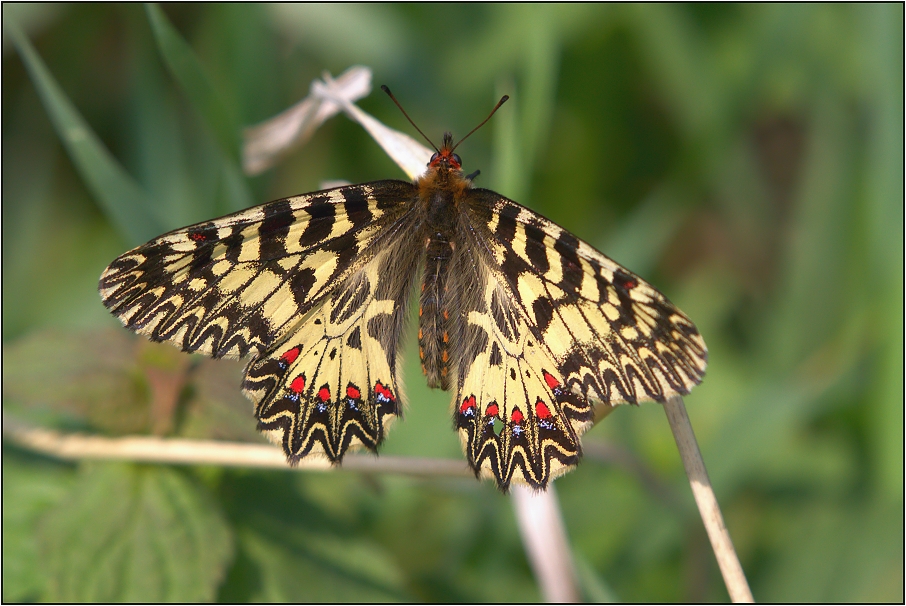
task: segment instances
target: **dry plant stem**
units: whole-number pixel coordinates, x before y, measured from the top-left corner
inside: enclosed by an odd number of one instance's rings
[[[66,434],[49,430],[25,427],[5,417],[2,424],[4,437],[25,448],[58,458],[72,460],[115,460],[147,463],[288,469],[286,458],[281,449],[270,445],[138,436],[115,438],[78,434]],[[396,473],[408,475],[470,477],[474,476],[463,461],[456,460],[349,454],[343,460],[341,470],[378,473]],[[335,468],[325,458],[306,457],[294,469],[308,471],[327,471]]]
[[[709,479],[688,415],[681,397],[675,396],[665,402],[664,407],[698,507],[722,575],[730,597],[733,602],[755,602],[726,527]]]
[[[310,94],[304,99],[283,112],[257,125],[244,129],[243,134],[244,141],[242,150],[244,171],[249,175],[257,175],[271,167],[287,152],[305,143],[322,123],[339,112],[341,108],[335,103]],[[323,85],[330,89],[334,95],[353,102],[369,94],[371,89],[371,69],[361,66],[352,66],[334,80],[326,71],[323,77]]]
[[[282,449],[270,445],[141,436],[114,438],[80,434],[68,434],[46,429],[28,427],[10,418],[3,417],[3,437],[21,447],[53,457],[69,460],[99,460],[188,465],[215,465],[231,467],[288,469]],[[542,594],[547,602],[576,602],[579,596],[570,549],[553,485],[545,492],[535,492],[523,486],[515,485],[512,490],[514,506],[524,544]],[[470,477],[474,475],[461,460],[362,455],[350,454],[343,458],[342,470],[375,473],[394,473],[418,476]],[[335,468],[325,459],[308,457],[300,461],[296,469],[302,471],[327,471]]]
[[[575,568],[554,485],[550,484],[546,491],[535,491],[523,485],[512,485],[511,492],[515,511],[520,532],[530,564],[544,600],[549,603],[576,602],[580,599]]]

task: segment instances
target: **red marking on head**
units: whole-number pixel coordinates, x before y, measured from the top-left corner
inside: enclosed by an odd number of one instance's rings
[[[464,399],[464,400],[460,408],[460,412],[464,414],[467,410],[476,408],[476,401],[474,395],[473,395],[468,398]]]
[[[282,355],[280,359],[288,364],[292,364],[297,358],[300,352],[300,348],[297,346],[287,351]]]
[[[304,374],[300,374],[290,383],[290,388],[293,392],[297,394],[301,393],[304,389],[306,380]]]
[[[499,409],[496,403],[492,403],[487,407],[485,415],[488,416],[497,416],[499,413]]]
[[[535,408],[537,417],[542,419],[550,418],[552,416],[550,411],[544,402],[539,399],[536,403]]]
[[[513,410],[511,416],[512,422],[518,424],[523,421],[524,417],[520,410],[518,408]]]
[[[347,397],[354,399],[359,399],[361,395],[359,390],[353,385],[348,385],[346,392]]]
[[[543,375],[545,380],[550,389],[555,389],[560,386],[560,382],[554,377],[550,374],[544,370]]]
[[[461,169],[461,160],[457,154],[453,153],[452,149],[445,145],[436,153],[432,157],[429,163],[429,167],[437,167],[444,164],[455,170]]]
[[[329,388],[326,386],[320,389],[317,394],[319,399],[323,402],[328,402],[331,398]]]

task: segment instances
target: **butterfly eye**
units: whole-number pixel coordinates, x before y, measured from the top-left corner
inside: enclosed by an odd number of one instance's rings
[[[452,154],[452,158],[453,162],[459,166],[463,165],[462,164],[461,159],[456,153]]]
[[[429,165],[434,163],[437,158],[438,158],[439,154],[435,152],[431,157],[429,161]]]

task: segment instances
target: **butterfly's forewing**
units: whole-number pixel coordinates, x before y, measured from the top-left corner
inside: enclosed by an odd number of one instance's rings
[[[455,415],[469,458],[476,470],[493,473],[504,488],[513,476],[539,488],[577,462],[580,452],[577,436],[590,427],[593,413],[591,400],[614,405],[622,402],[661,401],[672,395],[685,394],[702,379],[707,357],[705,345],[692,322],[653,287],[560,227],[516,203],[488,190],[474,189],[469,194],[468,212],[475,228],[472,244],[486,271],[484,310],[469,315],[468,323],[489,334],[488,344],[474,361],[461,364]],[[503,427],[498,436],[491,422],[500,422]],[[476,396],[475,409],[470,409],[472,392]]]
[[[99,289],[104,305],[129,328],[156,341],[172,341],[186,351],[233,358],[263,351],[290,331],[307,311],[367,260],[367,253],[383,235],[382,229],[399,219],[411,199],[413,185],[398,180],[343,187],[280,200],[165,234],[118,257],[101,275]]]
[[[220,357],[256,356],[247,370],[244,390],[256,403],[256,415],[271,438],[283,443],[287,456],[294,461],[314,448],[336,461],[356,438],[372,449],[383,437],[383,416],[398,412],[395,354],[415,260],[391,259],[392,253],[412,249],[410,220],[414,185],[399,181],[384,181],[338,188],[277,201],[208,222],[170,232],[117,258],[102,275],[99,287],[104,304],[128,327],[156,341],[172,341],[183,349]]]

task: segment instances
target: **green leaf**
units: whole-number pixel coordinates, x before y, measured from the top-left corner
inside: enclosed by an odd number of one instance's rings
[[[114,435],[148,432],[153,426],[155,415],[155,382],[167,377],[184,383],[178,398],[177,409],[168,413],[175,416],[162,426],[172,427],[179,436],[191,438],[261,442],[265,439],[256,429],[252,405],[240,390],[243,365],[238,361],[193,359],[168,344],[150,343],[120,328],[110,330],[69,332],[54,330],[36,332],[3,346],[3,384],[4,412],[23,422],[62,429],[88,429]],[[55,357],[53,372],[47,373],[48,351]]]
[[[151,467],[121,464],[99,464],[83,466],[77,485],[63,504],[50,512],[40,530],[45,566],[50,579],[50,599],[54,601],[120,602],[213,601],[232,555],[232,542],[230,530],[211,497],[183,474],[167,467]]]
[[[38,601],[46,598],[47,578],[36,538],[36,529],[43,514],[62,500],[66,495],[71,482],[71,474],[67,469],[46,464],[27,464],[16,455],[4,453],[2,490],[3,494],[2,518],[4,530],[2,534],[3,555],[2,562],[3,588],[2,598],[4,602]]]
[[[13,22],[4,25],[18,51],[60,138],[79,173],[107,216],[130,241],[136,243],[148,240],[164,230],[151,211],[152,201],[143,189],[132,179],[104,146],[66,96],[26,37]]]
[[[124,329],[87,333],[68,333],[52,330],[36,332],[3,347],[3,353],[7,361],[3,366],[3,386],[4,410],[27,422],[41,424],[45,426],[90,428],[113,433],[143,432],[148,430],[150,396],[148,384],[137,363],[136,339],[130,338]],[[172,348],[158,347],[174,361],[185,355]],[[48,372],[47,363],[49,353],[54,359],[53,372]]]
[[[807,505],[796,510],[784,512],[786,519],[782,527],[787,547],[773,559],[764,574],[763,591],[755,594],[767,602],[860,602],[881,603],[901,601],[903,593],[903,529],[902,504],[893,505],[876,502],[868,507],[848,508],[829,506],[825,503]]]
[[[677,124],[693,140],[702,136],[705,130],[719,126],[724,110],[718,85],[714,80],[712,57],[708,53],[689,16],[689,12],[673,6],[651,5],[631,5],[624,8],[626,16],[634,32],[643,42],[641,49],[660,86],[664,88],[672,101],[671,108],[675,113]]]
[[[377,5],[362,4],[338,5],[327,3],[275,3],[264,6],[273,26],[283,39],[305,48],[304,54],[326,59],[332,69],[334,65],[346,66],[360,62],[365,58],[370,66],[392,72],[399,70],[401,65],[405,65],[411,53],[412,39],[407,33],[411,31],[409,22],[394,11],[383,10]]]

